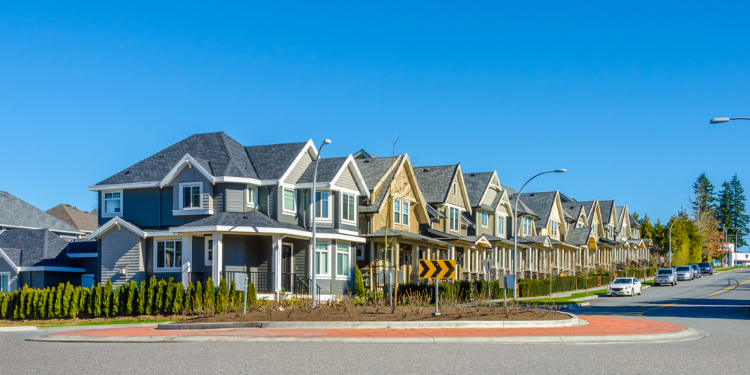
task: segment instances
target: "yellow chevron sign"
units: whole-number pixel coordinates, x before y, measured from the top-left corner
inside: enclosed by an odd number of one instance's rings
[[[419,261],[419,278],[424,279],[456,279],[456,267],[455,260],[423,260],[425,259]]]

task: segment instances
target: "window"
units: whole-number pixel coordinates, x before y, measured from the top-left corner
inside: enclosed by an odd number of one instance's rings
[[[593,224],[592,226],[594,234],[596,235],[598,233],[597,230],[597,224]]]
[[[451,230],[459,230],[459,220],[460,212],[458,209],[454,208],[450,208],[450,219],[449,217],[450,222],[450,226],[449,226]]]
[[[170,240],[166,241],[156,241],[156,269],[175,268],[182,268],[182,242],[179,240]]]
[[[206,236],[205,239],[205,243],[204,247],[205,251],[205,257],[204,261],[205,265],[212,265],[213,255],[213,240],[212,236]]]
[[[257,187],[252,186],[248,186],[247,204],[250,205],[257,205],[258,203],[258,194]]]
[[[356,248],[356,258],[359,259],[364,259],[364,249],[365,251],[364,245],[357,245]]]
[[[400,217],[401,205],[401,201],[399,200],[394,200],[394,223],[399,224],[400,224]]]
[[[10,290],[10,273],[8,272],[0,272],[0,293],[5,293],[5,292]]]
[[[481,217],[481,225],[484,227],[488,227],[488,222],[489,214],[486,212],[482,212],[480,213]]]
[[[329,192],[316,192],[316,205],[315,209],[316,211],[316,218],[327,219],[329,218]]]
[[[196,209],[202,207],[201,195],[202,191],[202,183],[190,183],[186,184],[180,184],[181,194],[180,198],[181,202],[181,209]]]
[[[576,227],[577,228],[582,228],[583,226],[584,225],[580,222],[579,221]]]
[[[532,219],[528,217],[524,217],[523,220],[523,235],[531,235],[532,233]]]
[[[402,207],[402,224],[405,225],[409,225],[409,202],[403,202]]]
[[[109,215],[122,215],[122,191],[116,192],[104,192],[104,199],[103,203],[104,209],[103,213]]]
[[[317,242],[316,244],[315,259],[316,275],[321,276],[328,276],[330,275],[328,267],[328,242]]]
[[[336,275],[339,276],[349,278],[351,273],[350,270],[350,245],[343,243],[338,243],[336,253]]]
[[[342,194],[342,220],[353,222],[355,221],[355,217],[356,213],[355,208],[355,196],[348,194]]]
[[[497,228],[497,232],[502,235],[505,235],[506,227],[506,216],[502,215],[498,215],[497,222],[498,220]]]
[[[569,229],[569,224],[571,224],[567,221],[565,221],[565,228],[568,229]]]
[[[559,235],[559,231],[558,227],[559,223],[556,221],[551,221],[550,235],[554,237],[558,237]]]
[[[295,190],[291,189],[283,188],[283,211],[293,213],[295,213],[296,201]]]
[[[452,185],[452,194],[455,196],[457,193],[457,189],[455,181]]]

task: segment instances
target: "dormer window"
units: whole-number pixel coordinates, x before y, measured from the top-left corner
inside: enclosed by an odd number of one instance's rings
[[[556,221],[551,221],[550,230],[550,236],[554,237],[558,237],[559,235],[559,227],[558,229],[559,223]]]
[[[103,215],[116,216],[122,215],[122,191],[113,191],[109,192],[103,192]]]
[[[201,198],[202,192],[202,183],[198,182],[194,183],[182,183],[179,185],[180,189],[180,207],[183,209],[198,209],[202,208],[202,202]]]

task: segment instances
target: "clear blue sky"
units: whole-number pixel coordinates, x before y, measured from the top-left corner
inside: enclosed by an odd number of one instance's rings
[[[194,133],[222,131],[246,145],[333,139],[326,156],[342,156],[363,148],[375,154],[390,155],[390,137],[401,135],[398,152],[406,152],[422,166],[461,162],[464,172],[497,170],[502,183],[517,188],[536,171],[567,167],[568,174],[543,176],[529,186],[534,191],[559,190],[580,200],[608,199],[663,220],[687,204],[692,183],[704,170],[717,187],[735,173],[750,188],[750,175],[745,148],[750,130],[750,121],[709,126],[708,119],[720,116],[750,116],[750,58],[748,22],[749,2],[565,2],[516,4],[382,3],[366,6],[343,2],[230,5],[219,7],[199,3],[131,2],[120,4],[3,2],[0,7],[0,187],[44,210],[63,202],[90,210],[96,198],[85,188]]]

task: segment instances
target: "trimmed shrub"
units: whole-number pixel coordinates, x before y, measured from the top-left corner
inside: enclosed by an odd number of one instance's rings
[[[56,318],[60,318],[64,317],[63,312],[63,300],[65,289],[65,285],[61,282],[56,289],[55,298],[55,302],[53,310],[54,316]]]
[[[63,292],[62,301],[61,318],[67,317],[69,316],[71,299],[72,295],[72,285],[68,282],[65,286]]]
[[[15,319],[19,319],[21,314],[21,297],[22,291],[17,289],[13,294],[13,318]]]
[[[184,290],[181,283],[173,283],[173,300],[171,312],[173,314],[179,314],[183,309]]]
[[[359,267],[355,267],[355,296],[362,298],[366,297],[365,296],[365,290],[363,278],[361,271]]]
[[[220,281],[218,292],[216,298],[216,313],[219,314],[223,313],[227,311],[228,300],[228,296],[229,292],[225,278]]]
[[[128,285],[127,292],[127,296],[125,302],[124,314],[128,315],[132,315],[134,311],[137,311],[137,283],[132,279]]]
[[[203,290],[202,285],[199,280],[196,285],[194,294],[192,298],[193,305],[192,309],[194,313],[203,313]]]
[[[165,290],[164,308],[163,311],[170,313],[173,307],[175,295],[174,283],[174,279],[170,277]]]
[[[183,304],[183,310],[187,312],[186,313],[190,314],[192,313],[193,301],[195,292],[195,288],[191,281],[190,283],[189,281],[187,288],[185,292],[184,297],[182,304]]]
[[[27,285],[24,285],[20,293],[20,301],[18,309],[18,318],[22,318],[20,319],[26,318],[26,301],[28,297],[28,289]]]
[[[112,308],[113,286],[111,280],[107,280],[103,288],[102,293],[102,307],[101,305],[102,314],[106,317],[110,317],[112,312]]]
[[[247,292],[247,302],[248,306],[255,306],[257,303],[257,298],[256,289],[254,283],[250,282],[248,284],[246,294]]]
[[[148,290],[146,300],[146,307],[145,311],[146,315],[150,315],[155,314],[154,304],[156,300],[157,288],[157,281],[154,275],[149,281],[148,286]]]
[[[41,318],[40,307],[40,303],[42,292],[41,290],[34,290],[33,292],[33,296],[32,305],[31,309],[33,313],[29,316],[31,316],[35,318]]]
[[[0,305],[0,317],[7,319],[9,318],[8,313],[9,307],[11,304],[12,294],[8,291],[6,291],[2,300],[2,302]]]
[[[79,302],[79,314],[82,315],[91,316],[92,313],[90,309],[90,305],[91,293],[90,289],[86,288],[82,288],[81,292],[81,296]]]
[[[141,315],[146,314],[147,302],[147,295],[146,280],[141,280],[140,287],[137,292],[137,313]]]
[[[227,312],[229,312],[236,311],[237,307],[237,302],[239,299],[238,295],[239,295],[238,291],[236,289],[236,285],[234,279],[229,286],[228,303],[228,307]]]
[[[95,318],[102,316],[103,294],[103,287],[98,282],[92,291],[92,311]]]
[[[204,289],[204,300],[203,298],[204,309],[209,315],[213,314],[216,308],[215,298],[216,296],[216,288],[213,280],[209,277],[207,281],[206,285]]]
[[[79,307],[79,302],[81,295],[81,288],[82,287],[78,286],[73,289],[70,305],[69,317],[72,318],[77,318],[80,312]]]
[[[111,316],[118,316],[120,310],[121,304],[120,297],[122,293],[122,286],[115,288],[114,292],[112,294],[111,312]]]
[[[160,280],[157,284],[155,294],[154,311],[153,310],[154,315],[161,314],[164,310],[166,293],[165,289],[167,284],[164,280]]]

